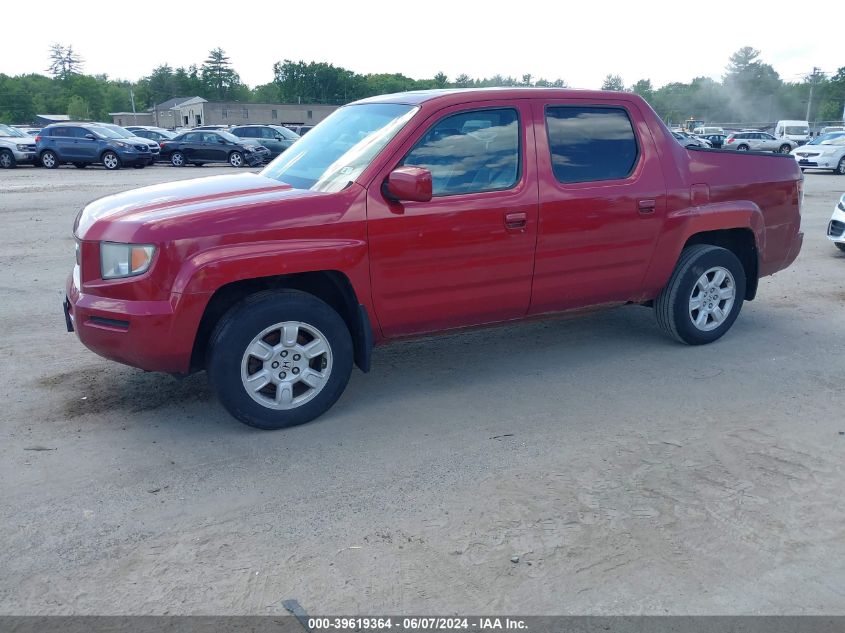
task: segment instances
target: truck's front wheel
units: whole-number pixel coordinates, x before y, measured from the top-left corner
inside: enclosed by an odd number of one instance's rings
[[[655,313],[660,328],[678,341],[693,345],[705,344],[717,340],[729,330],[739,313],[745,296],[746,280],[744,268],[738,258],[729,250],[711,245],[699,244],[684,248],[668,284],[654,302]]]
[[[225,408],[244,424],[263,429],[277,429],[304,423],[314,419],[330,408],[341,395],[349,379],[353,360],[353,347],[349,330],[340,315],[323,301],[307,293],[293,290],[263,291],[249,297],[233,308],[222,318],[211,337],[208,371],[211,382]]]

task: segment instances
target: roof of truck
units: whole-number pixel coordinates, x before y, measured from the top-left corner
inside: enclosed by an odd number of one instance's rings
[[[445,102],[446,105],[470,101],[499,100],[534,98],[549,98],[606,99],[610,98],[621,99],[640,99],[634,93],[611,91],[582,90],[563,88],[523,87],[498,87],[494,88],[476,88],[442,89],[412,91],[374,96],[352,102],[356,104],[369,103],[390,103],[416,105],[435,100]]]

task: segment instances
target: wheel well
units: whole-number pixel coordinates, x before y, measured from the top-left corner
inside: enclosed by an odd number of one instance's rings
[[[191,363],[191,372],[205,367],[207,346],[214,328],[221,317],[230,309],[248,296],[258,292],[270,289],[293,289],[306,292],[322,300],[337,311],[347,325],[351,334],[355,351],[355,363],[364,371],[369,371],[369,357],[372,340],[369,320],[364,309],[360,306],[351,283],[342,272],[329,270],[249,279],[230,283],[219,288],[209,300],[198,328],[193,347]]]
[[[756,295],[758,283],[758,253],[753,232],[749,229],[737,228],[698,233],[690,237],[685,244],[683,248],[695,244],[707,244],[722,247],[734,253],[743,265],[746,277],[746,293],[745,300],[753,300]]]

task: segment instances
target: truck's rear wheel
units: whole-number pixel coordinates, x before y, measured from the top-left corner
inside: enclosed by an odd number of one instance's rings
[[[659,327],[678,341],[693,345],[705,344],[716,340],[728,331],[739,314],[745,296],[746,282],[745,272],[739,259],[729,250],[711,245],[699,244],[684,248],[668,284],[653,303]]]
[[[208,371],[211,382],[222,404],[232,415],[245,424],[262,429],[278,429],[311,421],[329,409],[341,395],[349,379],[353,360],[353,347],[349,330],[340,315],[324,302],[310,294],[293,290],[260,292],[249,297],[233,308],[222,318],[211,337]]]

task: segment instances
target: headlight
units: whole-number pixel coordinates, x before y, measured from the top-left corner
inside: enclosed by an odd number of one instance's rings
[[[19,151],[23,151],[27,150],[27,145],[23,144],[17,144],[16,147]]]
[[[128,148],[129,146],[129,145],[123,142],[117,141],[115,141],[114,144],[122,148]]]
[[[151,245],[144,245],[124,244],[108,242],[100,242],[101,275],[102,279],[111,279],[128,277],[142,274],[148,270],[156,248]]]
[[[839,210],[845,211],[845,195],[844,193],[842,197],[841,197],[837,206]]]

